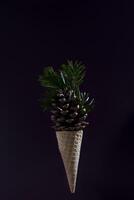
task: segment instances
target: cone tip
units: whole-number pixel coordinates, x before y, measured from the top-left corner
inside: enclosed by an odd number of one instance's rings
[[[75,186],[71,186],[73,187],[70,187],[70,191],[72,195],[73,194],[75,193]]]
[[[73,190],[71,190],[71,194],[74,194],[75,193],[75,189]]]

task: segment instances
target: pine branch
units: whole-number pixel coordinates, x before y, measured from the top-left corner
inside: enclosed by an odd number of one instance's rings
[[[51,67],[48,67],[44,69],[43,74],[39,76],[39,82],[42,84],[40,85],[44,87],[56,89],[61,88],[65,85],[63,78],[62,76],[61,78],[61,75],[54,71],[55,70]]]
[[[81,62],[75,61],[73,64],[73,62],[68,60],[67,63],[68,64],[65,64],[61,65],[61,71],[62,71],[65,78],[66,83],[68,86],[69,87],[73,89],[74,89],[78,88],[81,83],[82,83],[85,76],[85,66],[80,63]]]
[[[79,88],[84,79],[85,75],[85,66],[80,62],[76,60],[75,62],[72,61],[68,59],[66,64],[62,64],[58,72],[53,69],[53,67],[48,67],[44,68],[42,75],[40,75],[38,80],[42,86],[46,88],[46,92],[44,96],[40,101],[44,111],[47,109],[51,108],[52,104],[52,99],[55,99],[58,91],[60,91],[64,93],[64,91],[69,91],[69,92],[73,91],[73,95],[76,96],[75,99],[75,100],[81,107],[82,108],[84,107],[88,113],[90,111],[94,104],[94,100],[92,99],[89,103],[89,97],[88,93],[85,92],[83,93],[80,92],[80,88]]]

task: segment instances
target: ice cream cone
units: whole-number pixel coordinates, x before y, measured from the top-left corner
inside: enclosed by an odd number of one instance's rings
[[[80,152],[82,140],[83,134],[83,130],[78,130],[80,131],[57,131],[56,134],[57,139],[58,143],[59,150],[63,161],[67,177],[71,193],[75,193],[76,182],[77,178],[78,167],[80,155]]]

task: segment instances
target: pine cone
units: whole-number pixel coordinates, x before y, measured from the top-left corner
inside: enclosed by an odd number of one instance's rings
[[[56,92],[58,93],[57,94],[55,98],[52,103],[52,107],[51,114],[52,112],[51,119],[54,124],[53,128],[56,130],[80,130],[84,128],[88,125],[88,122],[84,122],[87,117],[86,109],[82,106],[78,104],[77,98],[73,90],[66,90],[64,91],[60,90]]]

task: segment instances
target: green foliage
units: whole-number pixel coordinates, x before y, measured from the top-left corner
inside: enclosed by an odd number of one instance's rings
[[[44,68],[43,74],[39,76],[39,80],[41,84],[41,86],[49,88],[57,89],[59,88],[63,88],[64,86],[64,82],[62,76],[60,76],[57,72],[56,73],[52,67],[46,67],[48,68]]]
[[[42,75],[40,75],[38,81],[40,82],[41,86],[45,87],[46,89],[44,97],[41,99],[40,100],[43,110],[49,109],[51,108],[52,100],[55,99],[57,92],[57,91],[61,90],[65,91],[66,90],[73,90],[76,96],[78,103],[85,107],[88,112],[91,110],[91,104],[89,102],[88,93],[81,93],[79,88],[80,86],[83,82],[85,75],[85,67],[82,63],[77,61],[73,62],[74,61],[67,60],[67,63],[61,65],[58,71],[55,71],[51,66],[44,68]]]
[[[80,63],[82,62],[75,61],[73,64],[73,62],[68,60],[67,63],[68,64],[65,64],[61,65],[61,69],[65,80],[66,84],[68,87],[68,88],[73,89],[74,89],[74,90],[78,88],[79,86],[83,81],[85,74],[85,66]]]
[[[46,111],[46,110],[51,108],[51,106],[53,99],[56,95],[57,92],[55,92],[57,91],[51,88],[48,89],[50,90],[46,90],[46,91],[43,96],[43,97],[39,99],[40,104],[42,109],[44,110],[42,111]]]

